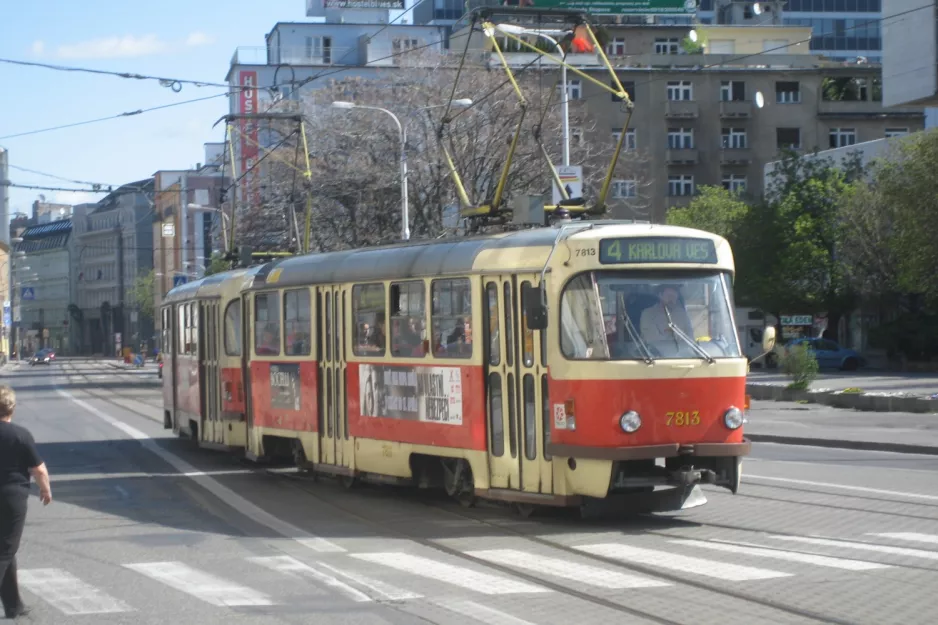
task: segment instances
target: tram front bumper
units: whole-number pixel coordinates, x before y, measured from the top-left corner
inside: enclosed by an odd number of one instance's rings
[[[751,443],[747,438],[740,443],[707,443],[685,444],[674,443],[670,444],[623,447],[599,447],[549,443],[546,450],[552,455],[567,458],[573,458],[621,461],[681,457],[705,457],[709,458],[720,457],[739,457],[748,455],[751,451]]]

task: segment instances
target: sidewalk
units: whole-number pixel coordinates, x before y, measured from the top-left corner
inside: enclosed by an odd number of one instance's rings
[[[813,383],[811,389],[804,391],[788,390],[789,379],[781,373],[751,372],[747,381],[747,393],[755,400],[771,400],[785,402],[803,402],[861,411],[912,413],[938,413],[938,378],[932,374],[878,374],[871,372],[825,374]]]
[[[864,412],[811,404],[780,401],[752,401],[744,436],[755,442],[772,442],[785,444],[858,449],[938,455],[938,415],[903,412]]]

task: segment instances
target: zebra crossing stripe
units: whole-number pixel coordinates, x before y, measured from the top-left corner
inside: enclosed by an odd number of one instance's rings
[[[932,551],[859,542],[845,541],[815,537],[771,535],[772,539],[800,542],[809,544],[847,549],[863,550],[896,555],[915,557],[932,560],[938,560],[938,552]]]
[[[297,575],[313,579],[338,590],[356,602],[372,602],[371,597],[334,577],[326,574],[290,556],[275,556],[271,557],[252,557],[247,560],[278,572]]]
[[[62,570],[52,568],[22,569],[18,571],[19,584],[66,615],[79,615],[127,612],[132,611],[131,607]]]
[[[463,617],[467,617],[486,625],[535,625],[530,622],[490,607],[467,600],[453,599],[434,599],[434,603]]]
[[[385,553],[373,553],[349,554],[354,558],[386,566],[409,574],[443,582],[479,593],[490,595],[497,595],[527,593],[547,593],[549,589],[514,579],[477,571],[464,567],[437,561],[433,559],[402,552],[387,552]]]
[[[761,547],[747,543],[731,543],[727,541],[716,540],[712,541],[692,540],[672,540],[668,542],[675,544],[696,547],[746,555],[798,562],[833,568],[856,571],[893,568],[889,565],[813,554],[801,553]]]
[[[179,562],[156,562],[150,563],[125,564],[123,566],[215,606],[264,606],[274,604],[266,595],[255,590],[195,569]]]
[[[613,543],[575,546],[576,549],[599,556],[615,560],[635,563],[730,581],[742,581],[789,577],[793,574],[747,566],[733,564],[667,552]]]
[[[605,568],[572,562],[567,559],[549,557],[517,550],[501,549],[465,552],[470,556],[506,566],[549,575],[607,589],[617,589],[671,586],[668,582],[626,573]]]
[[[938,544],[938,535],[931,534],[911,533],[903,533],[870,533],[869,535],[892,539],[914,542],[918,542],[930,544]]]

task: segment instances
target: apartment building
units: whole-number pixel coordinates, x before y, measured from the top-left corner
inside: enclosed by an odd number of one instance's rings
[[[72,300],[73,271],[71,238],[72,222],[68,218],[59,220],[46,220],[41,224],[27,227],[21,235],[22,241],[13,244],[14,253],[22,253],[20,265],[28,267],[29,274],[18,274],[16,300],[20,315],[19,350],[25,354],[30,354],[41,348],[52,348],[64,356],[73,353],[74,346],[70,338],[70,323],[68,307]]]
[[[635,103],[626,148],[637,151],[646,164],[646,180],[623,179],[615,181],[611,209],[616,217],[662,220],[668,208],[687,205],[702,185],[716,185],[757,198],[763,193],[763,168],[785,149],[809,152],[906,134],[924,127],[924,115],[920,108],[884,108],[880,65],[836,61],[812,54],[807,46],[784,46],[810,37],[810,28],[784,26],[746,27],[712,25],[697,27],[701,39],[735,51],[731,54],[686,53],[687,26],[608,27],[607,51],[621,81]],[[616,98],[592,83],[569,74],[567,82],[573,110],[581,104],[597,122],[593,135],[572,130],[572,135],[588,141],[615,141],[626,119],[626,110]],[[601,80],[608,80],[608,73],[595,54],[569,54],[568,61]],[[530,61],[530,53],[508,53],[509,62],[517,68]],[[636,214],[636,207],[653,207],[651,213]],[[784,55],[770,51],[779,47],[790,52]],[[762,108],[757,105],[757,94],[761,94]],[[486,46],[480,36],[477,45]]]

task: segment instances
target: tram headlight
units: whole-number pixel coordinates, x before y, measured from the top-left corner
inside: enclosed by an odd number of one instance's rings
[[[640,415],[635,411],[629,410],[620,417],[619,422],[620,426],[625,433],[633,433],[639,429],[642,423]]]
[[[735,407],[730,407],[724,415],[724,422],[727,428],[733,430],[737,429],[742,426],[745,420],[743,411]]]

